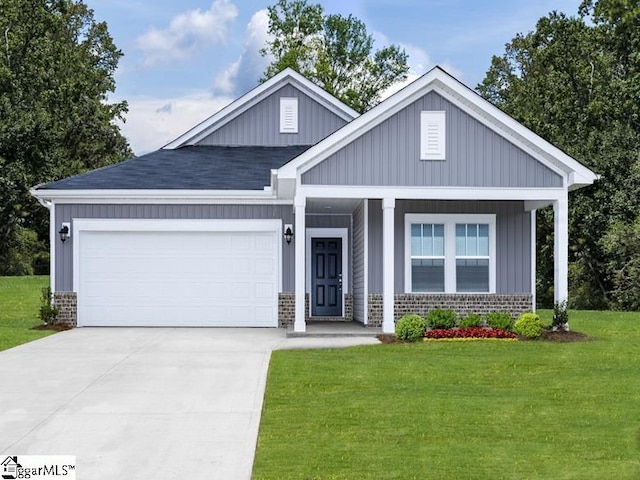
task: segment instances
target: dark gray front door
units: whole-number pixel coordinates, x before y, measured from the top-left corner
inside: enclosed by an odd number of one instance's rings
[[[342,316],[342,238],[313,238],[311,242],[312,268],[312,275],[311,316]]]

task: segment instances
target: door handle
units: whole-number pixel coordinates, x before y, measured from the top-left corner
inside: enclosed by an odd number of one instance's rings
[[[339,288],[342,289],[342,273],[340,273],[339,272],[338,277]]]

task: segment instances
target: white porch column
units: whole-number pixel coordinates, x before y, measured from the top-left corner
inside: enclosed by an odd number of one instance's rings
[[[395,198],[384,198],[382,203],[383,209],[383,323],[382,328],[384,333],[394,333],[395,329],[394,314],[394,285],[395,281],[394,268],[394,218]]]
[[[296,197],[294,202],[295,208],[295,228],[294,232],[295,254],[295,311],[294,332],[304,333],[306,331],[305,312],[305,304],[306,276],[305,272],[306,262],[306,254],[305,250],[306,244],[306,197]]]
[[[562,301],[566,301],[568,297],[568,192],[565,190],[560,198],[553,203],[554,213],[554,300],[557,302]]]

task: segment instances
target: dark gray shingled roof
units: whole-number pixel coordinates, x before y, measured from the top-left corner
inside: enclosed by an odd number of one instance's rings
[[[309,148],[308,146],[264,147],[189,146],[171,150],[160,150],[116,164],[40,186],[38,190],[134,189],[261,190],[270,184],[270,170],[279,168]]]

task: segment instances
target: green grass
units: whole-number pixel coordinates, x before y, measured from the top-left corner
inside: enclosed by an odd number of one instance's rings
[[[572,343],[520,342],[442,342],[362,347],[341,350],[277,351],[272,356],[253,475],[255,479],[582,479],[640,479],[640,313],[570,312],[570,327],[591,336],[593,341]],[[545,322],[550,323],[551,312],[541,312]]]
[[[27,276],[25,277],[0,277],[0,351],[50,335],[54,331],[38,330],[30,330],[34,326],[40,324],[39,313],[41,290],[48,285],[49,276]]]

